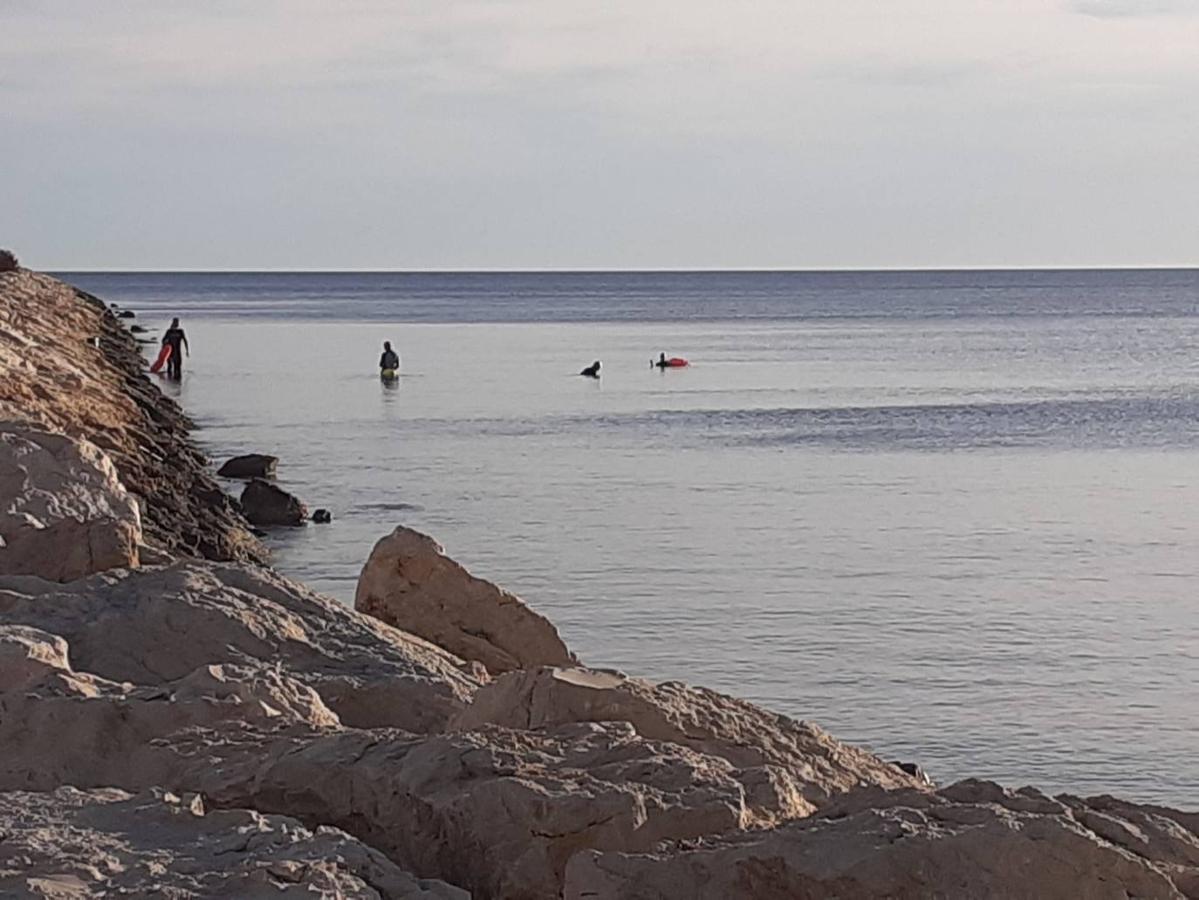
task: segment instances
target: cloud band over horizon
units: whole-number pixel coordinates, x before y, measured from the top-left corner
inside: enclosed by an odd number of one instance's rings
[[[0,238],[39,268],[797,268],[1199,263],[1199,124],[1191,109],[1199,90],[1199,2],[1162,0],[843,2],[684,3],[666,0],[584,7],[539,0],[456,2],[126,3],[101,10],[76,1],[48,5],[0,1],[0,158],[4,163]]]

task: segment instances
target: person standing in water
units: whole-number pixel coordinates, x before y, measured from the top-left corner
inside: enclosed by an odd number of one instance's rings
[[[162,344],[171,348],[171,352],[167,364],[167,376],[177,380],[181,379],[183,350],[186,349],[187,354],[190,358],[190,348],[184,331],[180,326],[180,321],[177,317],[172,319],[171,325],[163,335]]]
[[[389,370],[393,372],[399,369],[400,361],[398,354],[392,348],[390,342],[385,341],[383,345],[384,349],[379,362],[379,367],[382,373]]]

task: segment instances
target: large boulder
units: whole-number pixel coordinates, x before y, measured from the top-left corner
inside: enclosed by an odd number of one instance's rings
[[[289,526],[293,527],[303,525],[308,516],[307,508],[299,499],[275,485],[256,477],[248,483],[241,494],[240,501],[243,512],[249,522],[255,525],[266,526]]]
[[[299,747],[277,752],[253,774],[234,784],[227,778],[208,793],[222,806],[247,806],[336,825],[378,848],[401,867],[423,876],[442,878],[469,889],[475,897],[511,900],[554,900],[560,896],[564,869],[572,854],[585,847],[647,852],[665,840],[734,832],[761,823],[728,762],[639,738],[626,723],[572,725],[539,734],[498,729],[421,738],[378,732],[345,732],[315,739]]]
[[[446,555],[443,548],[430,537],[406,527],[399,527],[376,544],[356,584],[355,609],[422,637],[464,659],[479,661],[491,674],[545,665],[572,666],[576,661],[550,622],[524,604],[519,598],[488,581],[475,577]]]
[[[48,793],[14,792],[0,795],[0,896],[33,898],[142,897],[236,897],[245,900],[319,897],[370,900],[469,900],[469,894],[444,883],[419,879],[401,870],[380,853],[334,828],[309,829],[294,819],[247,810],[208,810],[200,796],[149,790],[136,795],[115,789],[80,790],[67,786]]]
[[[741,770],[772,765],[786,772],[804,799],[794,807],[778,810],[785,817],[810,814],[833,797],[866,785],[894,788],[920,786],[921,780],[864,750],[840,742],[812,723],[797,721],[733,697],[678,682],[653,683],[605,670],[550,667],[504,674],[477,692],[470,706],[451,719],[450,728],[471,729],[490,724],[523,729],[544,729],[575,722],[621,721],[630,723],[639,735],[658,741],[669,741],[707,755],[723,758]]]
[[[66,639],[76,668],[112,680],[151,686],[179,679],[204,666],[253,662],[280,667],[285,674],[314,689],[345,724],[358,727],[394,726],[418,733],[441,730],[450,717],[463,708],[479,684],[477,667],[286,579],[272,571],[242,564],[179,562],[164,568],[116,571],[62,586],[27,577],[0,578],[0,621],[34,627]]]
[[[247,454],[228,459],[217,471],[217,476],[234,479],[267,478],[273,478],[277,471],[278,457],[262,454]]]
[[[0,574],[28,574],[63,583],[113,568],[138,566],[142,529],[138,505],[118,478],[117,472],[107,455],[89,441],[8,424],[0,424]]]
[[[174,682],[152,687],[118,683],[65,669],[24,688],[0,691],[0,790],[52,790],[63,783],[83,787],[115,786],[136,789],[158,785],[200,788],[200,776],[218,760],[220,765],[205,777],[232,777],[230,773],[251,771],[274,745],[341,728],[338,720],[312,689],[271,668],[259,666],[205,666]]]
[[[567,867],[563,896],[568,900],[731,900],[737,898],[760,900],[868,900],[879,897],[912,900],[927,898],[1043,898],[1047,900],[1125,900],[1130,897],[1170,900],[1199,896],[1199,839],[1194,816],[1160,808],[1127,805],[1114,809],[1103,801],[1056,801],[1028,788],[1015,793],[986,782],[966,782],[935,793],[911,791],[873,792],[838,809],[767,831],[706,840],[689,847],[664,848],[646,855],[588,850],[574,856]]]

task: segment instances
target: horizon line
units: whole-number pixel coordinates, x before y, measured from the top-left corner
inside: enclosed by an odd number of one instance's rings
[[[726,273],[829,274],[852,273],[863,274],[906,273],[1007,272],[1153,271],[1180,271],[1199,270],[1199,263],[1176,264],[1036,265],[1006,266],[942,266],[800,268],[780,267],[742,267],[720,268],[705,267],[629,268],[283,268],[276,267],[266,268],[193,269],[189,268],[93,268],[47,267],[33,270],[51,273],[76,274],[719,274]]]

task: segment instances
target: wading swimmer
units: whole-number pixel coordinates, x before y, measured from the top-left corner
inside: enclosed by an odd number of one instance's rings
[[[180,321],[177,317],[172,319],[171,325],[163,335],[162,344],[170,347],[170,353],[166,362],[168,378],[181,379],[183,350],[186,349],[187,354],[190,358],[190,348],[184,331],[180,326]]]
[[[397,378],[400,361],[399,355],[392,349],[390,342],[385,341],[383,346],[384,348],[379,361],[380,375],[384,378]]]

